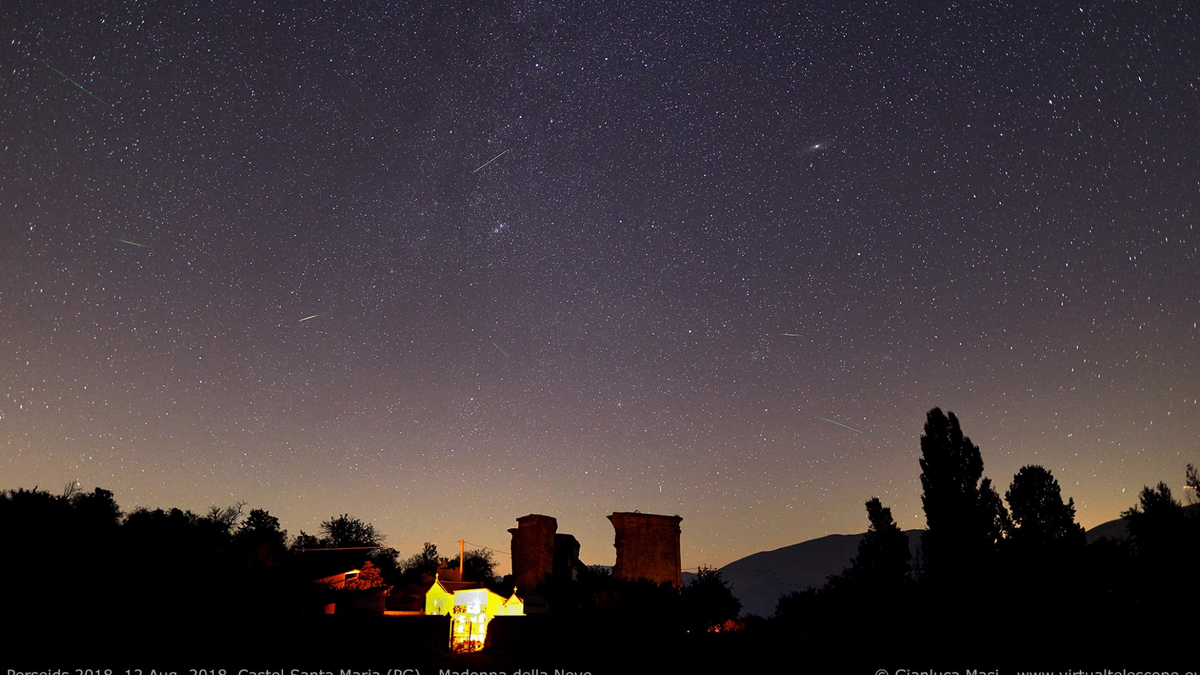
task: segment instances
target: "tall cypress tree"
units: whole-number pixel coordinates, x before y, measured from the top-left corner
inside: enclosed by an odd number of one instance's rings
[[[945,414],[939,407],[929,411],[921,440],[922,500],[928,526],[922,537],[924,572],[935,585],[956,588],[989,571],[996,543],[1008,526],[1007,512],[988,479],[981,480],[984,466],[979,447],[963,434],[957,417],[953,413]]]

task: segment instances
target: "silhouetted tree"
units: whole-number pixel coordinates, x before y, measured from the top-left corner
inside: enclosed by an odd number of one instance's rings
[[[0,496],[0,533],[7,551],[19,552],[37,548],[54,550],[56,540],[60,540],[70,521],[69,500],[63,496],[51,495],[48,491],[40,490],[36,487],[32,490],[21,489],[4,491]]]
[[[301,530],[292,543],[290,547],[290,551],[300,551],[324,548],[325,547],[320,538],[314,535],[305,532]]]
[[[979,490],[980,521],[986,532],[986,539],[992,549],[1004,539],[1012,529],[1012,521],[1009,513],[994,486],[990,478],[985,477],[980,481]]]
[[[495,569],[497,564],[491,551],[484,549],[471,549],[464,552],[463,581],[474,581],[488,583],[494,582],[495,576]],[[459,556],[455,557],[446,563],[451,568],[456,570],[459,566]]]
[[[1123,590],[1135,607],[1156,607],[1169,598],[1177,598],[1184,588],[1188,593],[1195,585],[1193,562],[1200,556],[1200,518],[1189,517],[1189,513],[1179,501],[1175,500],[1170,489],[1163,481],[1155,487],[1144,487],[1139,496],[1139,503],[1121,514],[1128,525],[1130,547],[1133,553],[1130,563],[1130,581]],[[1192,626],[1182,622],[1174,626],[1160,626],[1154,629],[1158,633],[1174,633],[1194,639]],[[1166,610],[1168,606],[1163,604],[1161,609]]]
[[[1121,514],[1127,520],[1131,543],[1140,554],[1154,556],[1168,556],[1178,551],[1181,544],[1185,543],[1184,535],[1186,524],[1186,517],[1181,503],[1173,498],[1170,488],[1165,482],[1160,482],[1156,488],[1144,487],[1139,496],[1139,503]]]
[[[376,531],[372,525],[357,518],[352,518],[347,514],[322,522],[320,528],[322,534],[321,543],[327,548],[373,547],[382,545],[385,537]]]
[[[742,606],[741,602],[734,596],[728,583],[722,579],[719,571],[714,568],[701,566],[696,575],[682,590],[683,617],[690,630],[704,632],[739,616]]]
[[[238,547],[242,550],[246,564],[247,575],[260,576],[280,563],[286,553],[287,532],[281,528],[279,519],[270,515],[268,511],[260,509],[253,509],[247,518],[236,531],[233,538]]]
[[[1011,546],[1022,554],[1048,553],[1051,549],[1066,546],[1082,547],[1086,541],[1083,528],[1075,522],[1075,512],[1073,499],[1063,502],[1059,484],[1048,470],[1041,466],[1031,465],[1020,468],[1005,496],[1010,508],[1013,524],[1009,537]]]
[[[980,451],[962,431],[958,420],[953,413],[946,415],[938,407],[929,411],[921,440],[922,502],[927,521],[927,528],[922,537],[926,571],[932,580],[944,586],[955,586],[966,582],[968,578],[987,573],[996,541],[1002,536],[1007,520],[1007,514],[998,496],[987,479],[980,483],[984,466]]]
[[[1193,464],[1189,463],[1186,467],[1186,489],[1189,490],[1187,498],[1190,504],[1195,504],[1200,503],[1200,473]]]
[[[421,581],[425,575],[434,575],[442,562],[446,562],[446,559],[440,556],[435,544],[426,542],[423,547],[422,551],[411,556],[400,563],[399,567],[406,582],[411,583],[416,583]]]
[[[268,511],[261,509],[253,509],[247,518],[237,530],[235,534],[235,540],[255,545],[266,545],[276,550],[286,549],[287,532],[281,528],[279,519],[271,515]]]
[[[43,616],[54,613],[83,597],[102,604],[116,595],[109,581],[120,573],[120,548],[115,545],[119,527],[120,510],[109,491],[99,488],[90,493],[80,491],[77,483],[72,482],[58,495],[37,488],[0,491],[0,589],[0,603],[18,616]]]
[[[178,508],[151,510],[145,507],[135,507],[126,517],[122,527],[131,544],[135,546],[158,546],[169,551],[199,545],[199,529],[200,517],[191,511],[185,511]]]
[[[682,596],[680,590],[667,583],[656,583],[646,579],[621,579],[610,576],[597,576],[591,580],[595,582],[593,604],[588,609],[593,615],[616,630],[624,640],[652,642],[672,633],[683,633],[686,625],[682,622],[667,620],[663,617],[682,617]]]
[[[370,552],[369,557],[371,562],[379,571],[383,578],[387,583],[394,584],[400,581],[401,573],[400,567],[399,554],[396,549],[388,547],[380,547]]]
[[[832,594],[824,589],[809,588],[803,591],[795,591],[782,595],[777,601],[772,620],[783,627],[786,633],[793,635],[797,633],[806,634],[818,634],[828,632],[843,633],[843,623],[840,619],[846,602],[831,599]]]
[[[999,582],[1008,601],[996,608],[1010,630],[1030,634],[1045,633],[1060,629],[1060,618],[1049,614],[1028,615],[1029,606],[1079,606],[1092,600],[1083,572],[1085,538],[1083,529],[1076,523],[1073,501],[1064,503],[1059,485],[1047,469],[1031,464],[1019,469],[1005,495],[1012,513],[1012,523],[1002,549],[1006,571]]]
[[[234,505],[222,508],[215,505],[211,506],[205,518],[212,526],[225,534],[232,534],[237,523],[241,519],[246,502],[239,501]]]
[[[97,487],[90,493],[75,490],[69,498],[72,508],[81,524],[89,529],[108,529],[117,527],[120,523],[122,513],[111,491]]]
[[[897,591],[911,580],[911,552],[907,536],[894,521],[890,509],[883,506],[877,497],[873,497],[865,503],[870,525],[859,545],[857,554],[845,572],[830,580],[832,586],[848,586],[874,591]]]
[[[151,614],[169,612],[178,595],[190,598],[187,621],[200,623],[229,610],[230,606],[241,604],[246,566],[233,541],[228,519],[198,515],[175,507],[170,510],[137,508],[127,515],[121,529],[121,537],[130,568],[138,572],[121,578],[127,594],[126,608],[132,612]],[[173,589],[171,594],[162,593],[163,588]],[[213,509],[218,517],[225,509]]]
[[[907,606],[914,589],[911,562],[912,557],[908,537],[895,523],[890,510],[882,505],[878,498],[873,497],[865,503],[869,522],[868,531],[859,542],[857,553],[845,570],[829,577],[823,587],[804,594],[796,594],[780,602],[777,609],[783,624],[820,634],[840,634],[850,630],[859,630],[863,616],[879,606]],[[799,616],[797,612],[807,612],[810,616]]]

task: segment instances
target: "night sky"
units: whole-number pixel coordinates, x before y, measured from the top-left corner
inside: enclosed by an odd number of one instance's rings
[[[428,540],[456,553],[457,539],[506,551],[517,516],[543,512],[579,538],[585,563],[613,563],[613,510],[682,515],[683,566],[712,565],[830,533],[865,531],[865,500],[878,495],[904,528],[922,528],[918,456],[924,413],[935,405],[957,413],[1002,493],[1025,463],[1050,468],[1088,527],[1116,517],[1147,483],[1182,487],[1185,463],[1200,462],[1200,16],[1195,2],[690,2],[300,2],[17,2],[0,26],[0,488],[107,487],[122,506],[206,508],[240,501],[272,511],[293,536],[343,512],[373,523],[407,557]]]

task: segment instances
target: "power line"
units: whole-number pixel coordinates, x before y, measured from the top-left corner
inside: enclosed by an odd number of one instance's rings
[[[479,549],[482,549],[494,552],[500,554],[507,555],[511,557],[511,551],[498,549],[474,543],[470,542],[464,542]]]
[[[302,548],[301,551],[332,551],[355,550],[372,550],[393,548],[389,546],[360,546],[358,547],[312,548]]]

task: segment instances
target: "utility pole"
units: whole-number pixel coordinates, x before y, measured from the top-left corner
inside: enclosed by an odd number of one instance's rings
[[[464,581],[463,575],[465,564],[464,548],[465,544],[465,539],[459,539],[460,549],[460,571],[459,580],[460,582]]]

